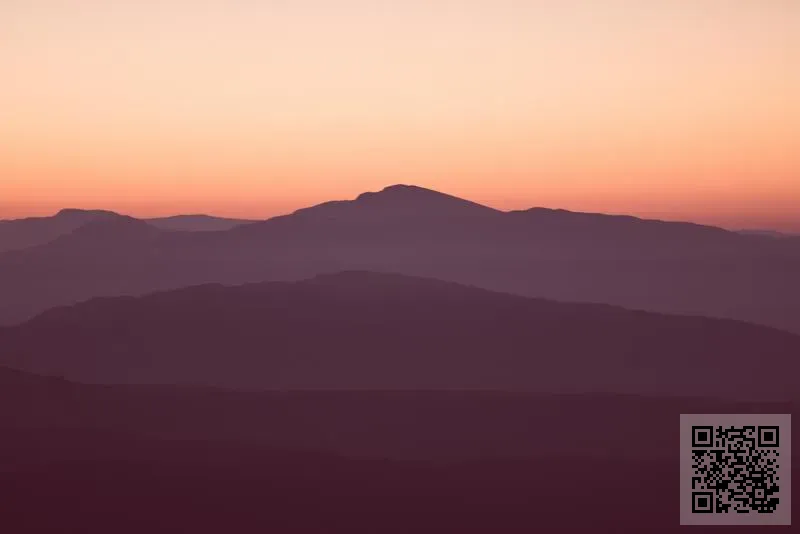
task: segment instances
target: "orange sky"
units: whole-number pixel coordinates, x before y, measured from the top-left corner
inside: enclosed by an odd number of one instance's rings
[[[415,183],[507,209],[543,206],[692,220],[734,227],[769,227],[800,231],[800,0],[396,0],[2,0],[0,14],[0,217],[46,214],[66,206],[112,209],[141,216],[194,212],[261,218],[329,199],[347,198],[394,183]]]

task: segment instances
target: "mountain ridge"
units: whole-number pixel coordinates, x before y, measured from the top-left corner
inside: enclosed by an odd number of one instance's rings
[[[601,305],[563,303],[502,294],[452,283],[398,275],[349,272],[307,280],[227,287],[213,284],[120,299],[95,299],[79,305],[51,310],[28,322],[0,330],[0,365],[86,382],[109,383],[193,384],[238,389],[487,389],[551,393],[603,393],[735,396],[750,395],[757,400],[783,400],[800,389],[800,337],[783,331],[733,321],[654,314]],[[723,381],[718,381],[721,364],[730,368]]]
[[[758,235],[772,233],[791,237],[793,234],[770,230],[732,230],[713,225],[680,220],[669,220],[625,214],[614,214],[599,212],[588,212],[539,206],[504,211],[490,206],[436,190],[411,184],[398,183],[386,186],[379,190],[362,192],[352,199],[328,201],[306,207],[299,208],[288,214],[277,215],[260,220],[234,218],[198,213],[190,213],[148,218],[129,216],[156,225],[183,218],[189,219],[210,220],[242,224],[256,224],[266,222],[272,219],[281,218],[328,206],[345,206],[383,200],[396,201],[400,200],[411,201],[419,200],[428,201],[435,199],[444,202],[451,202],[464,207],[470,207],[487,212],[511,214],[542,213],[572,216],[579,216],[659,223],[689,225],[706,228],[712,228],[733,234],[753,233]],[[79,216],[87,217],[98,216],[127,216],[111,210],[76,208],[64,208],[51,216],[40,216],[10,219],[0,219],[0,223],[17,222],[48,219],[56,217]]]
[[[237,219],[201,214],[179,214],[161,217],[143,218],[124,215],[110,210],[71,208],[62,208],[55,215],[1,220],[0,223],[16,223],[35,220],[40,221],[57,218],[79,218],[90,220],[99,217],[127,217],[141,220],[161,229],[173,229],[181,231],[204,231],[192,227],[192,221],[206,226],[208,230],[227,231],[243,226],[261,225],[273,220],[284,219],[297,215],[325,214],[331,211],[368,206],[384,209],[391,207],[403,209],[406,215],[416,215],[414,203],[428,204],[427,208],[436,207],[453,207],[464,210],[472,210],[473,214],[502,214],[520,216],[566,217],[575,219],[623,222],[632,222],[640,224],[690,226],[695,228],[751,237],[767,237],[780,232],[765,230],[747,230],[735,231],[711,225],[686,221],[657,219],[624,214],[610,214],[598,212],[586,212],[537,206],[505,211],[449,194],[412,184],[393,184],[376,191],[364,192],[349,200],[333,200],[298,209],[286,215],[279,215],[260,220]],[[400,207],[397,203],[406,203]],[[784,236],[792,237],[791,233]]]
[[[504,212],[420,187],[399,184],[346,201],[332,201],[284,215],[219,231],[160,230],[147,221],[150,227],[121,224],[121,215],[106,224],[97,224],[61,240],[0,254],[0,325],[22,321],[50,307],[77,302],[95,296],[132,295],[211,282],[231,285],[269,280],[296,280],[322,273],[353,269],[390,272],[441,279],[520,295],[574,302],[596,302],[658,312],[737,319],[800,333],[800,238],[780,239],[748,235],[696,224],[543,209]]]

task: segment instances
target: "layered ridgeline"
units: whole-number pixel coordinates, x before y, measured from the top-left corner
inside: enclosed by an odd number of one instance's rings
[[[518,294],[566,301],[607,303],[643,310],[739,319],[800,332],[800,238],[749,235],[706,226],[536,208],[522,211],[504,212],[424,188],[397,185],[347,201],[330,202],[271,219],[210,232],[164,230],[153,223],[104,212],[38,246],[0,253],[0,322],[8,324],[25,320],[51,307],[81,301],[96,296],[133,295],[205,283],[239,284],[272,280],[296,280],[340,270],[371,270],[431,277]]]
[[[296,282],[278,282],[232,287],[205,285],[143,296],[96,299],[70,307],[55,308],[23,324],[0,329],[0,364],[32,372],[92,383],[189,384],[245,389],[449,389],[474,389],[553,393],[610,393],[707,396],[740,399],[788,400],[800,392],[800,336],[769,328],[733,321],[638,312],[604,305],[562,303],[498,293],[429,279],[363,272],[347,272]]]
[[[61,236],[71,232],[91,221],[105,220],[119,216],[114,212],[102,210],[89,210],[63,209],[53,216],[39,217],[31,217],[22,219],[0,220],[0,253],[11,250],[23,249],[47,243]]]
[[[102,210],[63,209],[53,216],[33,217],[20,219],[0,220],[0,252],[23,249],[48,243],[61,236],[68,234],[90,222],[104,221],[123,216],[112,211]],[[180,215],[146,219],[146,222],[153,226],[164,230],[187,231],[221,231],[254,221],[199,215]]]

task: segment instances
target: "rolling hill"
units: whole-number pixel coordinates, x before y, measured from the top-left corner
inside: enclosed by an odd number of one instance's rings
[[[785,400],[797,395],[800,364],[800,336],[764,327],[733,321],[655,314],[599,305],[562,303],[504,294],[429,279],[364,272],[345,272],[302,281],[238,286],[205,285],[143,296],[96,299],[70,307],[53,309],[24,324],[0,329],[0,364],[43,374],[96,383],[189,384],[251,390],[272,389],[285,390],[308,389],[362,390],[453,389],[557,393],[610,393],[711,396],[741,399]]]

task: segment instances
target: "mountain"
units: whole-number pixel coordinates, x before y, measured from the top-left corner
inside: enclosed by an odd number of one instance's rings
[[[329,202],[295,211],[293,215],[303,217],[317,217],[321,220],[352,220],[359,221],[362,217],[385,219],[402,219],[403,221],[425,219],[445,220],[453,218],[459,219],[471,217],[487,217],[503,213],[498,210],[450,195],[413,185],[399,184],[389,186],[378,192],[368,192],[360,194],[355,200]]]
[[[297,280],[324,273],[351,270],[383,271],[447,280],[503,292],[566,301],[603,303],[656,312],[729,318],[762,324],[800,333],[800,238],[775,239],[693,224],[535,208],[528,210],[504,212],[421,187],[397,185],[347,201],[330,202],[271,219],[211,232],[158,231],[138,231],[136,239],[107,225],[104,234],[72,241],[73,235],[29,249],[0,253],[0,324],[18,323],[54,306],[75,303],[96,296],[134,295],[207,283],[240,284],[266,281]]]
[[[450,248],[470,246],[488,232],[502,231],[504,212],[439,192],[411,185],[394,185],[375,193],[363,193],[353,200],[328,202],[299,210],[289,215],[277,217],[234,229],[231,233],[239,239],[249,240],[262,246],[283,247],[295,250],[299,247],[312,247],[324,249],[323,254],[329,257],[341,256],[345,262],[350,254],[360,258],[363,253],[377,258],[410,252],[429,253],[445,244]]]
[[[64,209],[51,217],[35,217],[11,220],[0,220],[0,252],[26,248],[47,243],[60,236],[68,233],[91,221],[109,219],[118,215],[114,212],[99,210]]]
[[[503,253],[517,259],[645,259],[669,257],[675,255],[709,257],[719,254],[742,252],[753,253],[772,250],[769,241],[717,228],[689,223],[645,220],[636,217],[574,212],[542,208],[505,212],[435,191],[411,185],[394,185],[375,193],[363,193],[353,200],[329,202],[299,210],[291,214],[236,228],[230,235],[247,236],[263,244],[282,245],[290,239],[303,246],[377,247],[389,253],[407,248],[433,253],[444,248],[447,252],[475,256]]]
[[[61,236],[68,234],[89,222],[113,219],[122,215],[111,211],[100,210],[64,209],[52,216],[5,220],[0,220],[0,252],[23,249],[48,243]],[[250,220],[230,219],[199,214],[197,215],[179,215],[166,217],[142,219],[153,226],[165,230],[188,231],[219,231],[228,230],[240,225],[255,222]]]
[[[167,217],[145,219],[148,223],[158,228],[165,230],[188,231],[221,231],[228,230],[240,225],[255,222],[250,220],[215,217],[201,214],[195,215],[179,215]]]
[[[634,394],[711,396],[742,399],[786,400],[796,395],[800,385],[800,336],[740,322],[637,312],[604,305],[569,304],[496,293],[437,280],[363,272],[346,272],[298,282],[270,283],[233,287],[206,285],[136,297],[95,299],[75,306],[51,310],[24,324],[0,329],[0,364],[36,373],[95,383],[189,384],[251,390],[352,389],[453,389],[559,393],[604,392]]]

